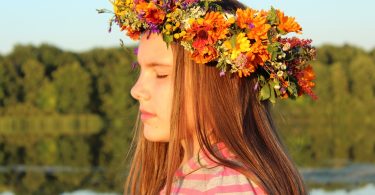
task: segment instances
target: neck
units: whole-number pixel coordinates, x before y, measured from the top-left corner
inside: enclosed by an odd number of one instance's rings
[[[200,149],[198,141],[194,135],[193,137],[193,144],[188,144],[186,139],[181,140],[181,145],[183,148],[184,152],[184,156],[182,161],[180,167],[182,166],[189,161],[192,157],[197,155]]]

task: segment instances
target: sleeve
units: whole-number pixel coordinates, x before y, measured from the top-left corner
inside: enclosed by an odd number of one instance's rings
[[[211,178],[208,182],[207,189],[204,194],[210,195],[211,194],[215,194],[215,195],[219,194],[248,195],[264,195],[266,194],[264,190],[259,186],[255,183],[249,180],[246,176],[239,172],[235,170],[228,167],[224,167],[221,171],[217,173],[215,177]]]

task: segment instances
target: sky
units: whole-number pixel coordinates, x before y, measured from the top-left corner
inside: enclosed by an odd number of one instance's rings
[[[120,45],[120,39],[124,40],[125,45],[133,45],[138,43],[132,41],[116,28],[113,29],[112,33],[108,33],[108,22],[111,14],[97,14],[96,9],[101,8],[111,9],[112,7],[109,0],[54,0],[25,0],[21,1],[5,0],[1,0],[0,5],[0,54],[5,55],[12,51],[15,44],[29,44],[38,45],[44,43],[51,44],[63,49],[78,52],[100,47],[115,47]],[[341,45],[347,43],[369,50],[375,48],[375,1],[371,0],[358,0],[354,1],[346,0],[239,0],[248,6],[257,9],[268,9],[273,6],[284,11],[286,15],[295,17],[297,22],[303,27],[303,34],[298,36],[302,38],[309,38],[313,39],[313,45],[318,46],[325,44],[332,44]]]

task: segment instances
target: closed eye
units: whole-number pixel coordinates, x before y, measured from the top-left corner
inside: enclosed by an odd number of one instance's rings
[[[165,78],[169,75],[157,75],[157,78]]]

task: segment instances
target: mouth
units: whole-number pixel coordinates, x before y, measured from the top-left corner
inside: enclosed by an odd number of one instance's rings
[[[145,121],[156,116],[156,114],[148,112],[144,110],[141,110],[141,120],[144,121]]]

